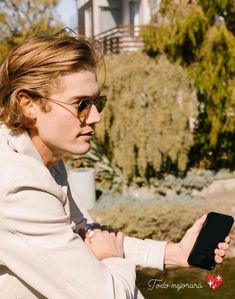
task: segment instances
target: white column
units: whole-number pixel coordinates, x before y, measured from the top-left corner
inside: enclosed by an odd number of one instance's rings
[[[84,12],[85,16],[84,14],[85,22],[85,36],[90,37],[92,36],[92,9],[91,7],[87,9]]]
[[[141,2],[142,10],[141,8],[142,13],[141,20],[141,24],[144,25],[149,23],[151,18],[151,13],[149,4],[149,0],[142,0]]]

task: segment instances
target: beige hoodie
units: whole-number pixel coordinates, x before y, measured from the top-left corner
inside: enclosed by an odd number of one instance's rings
[[[164,269],[164,255],[166,243],[162,241],[142,240],[125,236],[124,242],[125,258],[109,258],[100,262],[86,246],[81,238],[76,232],[81,228],[87,229],[87,224],[93,221],[82,205],[76,206],[73,200],[67,178],[67,174],[62,161],[58,162],[56,166],[49,171],[45,166],[38,152],[27,133],[16,135],[0,123],[0,273],[0,298],[7,299],[19,298],[23,299],[39,298],[62,299],[110,299],[143,298],[135,286],[135,265]]]

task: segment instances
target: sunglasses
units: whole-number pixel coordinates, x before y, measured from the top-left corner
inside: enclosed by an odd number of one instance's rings
[[[99,113],[101,113],[103,110],[107,101],[107,97],[106,95],[102,95],[94,98],[87,97],[80,100],[80,101],[72,103],[65,103],[65,102],[49,98],[47,98],[43,97],[43,99],[53,102],[59,105],[74,115],[75,117],[84,122],[87,118],[91,109],[92,105],[94,105]],[[64,106],[65,105],[69,105],[75,107],[77,111],[77,113],[75,114],[69,109]]]

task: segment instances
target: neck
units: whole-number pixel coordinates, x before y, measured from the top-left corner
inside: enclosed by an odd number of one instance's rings
[[[57,162],[60,158],[61,157],[56,156],[52,151],[42,140],[38,134],[32,131],[30,131],[29,134],[33,143],[38,151],[46,167],[49,168],[53,167]]]

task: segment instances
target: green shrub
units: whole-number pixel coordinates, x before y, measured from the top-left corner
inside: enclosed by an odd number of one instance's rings
[[[107,74],[108,74],[104,92],[107,92],[109,100],[102,116],[102,123],[97,126],[97,140],[106,147],[107,155],[113,164],[123,171],[125,182],[129,183],[134,181],[138,177],[146,181],[155,176],[157,172],[172,171],[185,171],[188,160],[188,153],[193,143],[193,134],[190,124],[197,114],[197,99],[194,91],[191,86],[186,74],[180,66],[172,65],[163,55],[157,62],[146,55],[142,53],[130,53],[106,58]]]
[[[104,209],[96,209],[91,212],[93,216],[101,223],[123,231],[127,235],[144,239],[147,238],[158,240],[166,240],[176,242],[181,239],[185,231],[189,228],[196,218],[203,214],[200,207],[196,208],[189,205],[178,204],[163,204],[165,203],[154,204],[151,206],[147,206],[143,202],[142,206],[140,203],[129,205],[127,203],[116,205],[116,206]]]

